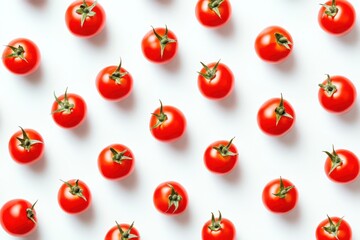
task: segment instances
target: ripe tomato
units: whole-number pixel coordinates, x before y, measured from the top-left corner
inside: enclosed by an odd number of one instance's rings
[[[24,38],[18,38],[11,41],[6,47],[2,55],[2,59],[3,63],[8,70],[13,73],[19,75],[28,75],[32,73],[37,70],[40,64],[41,56],[39,49],[36,44],[32,41],[28,39]]]
[[[201,62],[203,67],[199,73],[198,80],[198,86],[201,93],[206,97],[213,100],[223,99],[229,95],[233,89],[234,85],[234,77],[232,72],[225,64],[219,63],[220,59],[217,63],[211,63],[207,65]]]
[[[327,216],[328,218],[322,221],[318,226],[316,230],[316,239],[319,240],[351,240],[352,238],[352,231],[350,226],[343,218],[335,217],[331,217]]]
[[[289,102],[283,99],[282,94],[280,98],[273,98],[265,102],[260,108],[257,115],[257,121],[260,128],[263,132],[269,135],[274,136],[280,136],[285,134],[291,129],[294,124],[295,120],[295,113],[292,107]]]
[[[178,43],[177,42],[177,38],[174,33],[166,27],[164,28],[154,28],[145,35],[142,40],[142,50],[145,57],[150,61],[156,63],[166,63],[170,61],[170,60],[174,58],[177,52]]]
[[[185,117],[182,112],[178,109],[172,106],[163,106],[160,100],[160,108],[156,109],[152,115],[150,122],[150,130],[152,134],[157,140],[167,142],[174,141],[180,138],[184,134],[186,127],[186,121]]]
[[[323,107],[323,108],[332,113],[344,113],[351,109],[355,102],[357,95],[356,89],[352,82],[348,79],[342,76],[331,76],[327,75],[327,79],[321,84],[319,84],[320,88],[319,89],[318,96],[320,103]]]
[[[188,196],[186,191],[183,186],[178,183],[173,181],[172,181],[162,183],[155,189],[153,197],[153,201],[155,206],[158,211],[164,214],[169,215],[176,215],[184,212],[187,207],[188,203]]]
[[[3,228],[7,233],[14,236],[19,237],[27,236],[35,230],[37,226],[37,219],[36,212],[34,208],[36,203],[32,204],[25,200],[21,199],[14,199],[5,203],[2,207],[0,211],[0,221]]]
[[[213,212],[212,214],[212,218],[205,223],[202,229],[202,240],[235,240],[236,231],[235,227],[231,221],[225,218],[222,218],[221,213],[219,210],[219,217],[215,219]]]
[[[127,224],[118,224],[116,221],[116,225],[109,230],[106,235],[104,240],[126,240],[135,239],[140,240],[140,236],[138,231],[134,226],[134,221],[131,225]]]
[[[130,175],[134,169],[135,159],[130,149],[124,145],[120,144],[112,144],[102,150],[98,157],[98,167],[102,175],[106,178],[112,180],[119,180],[124,178]]]
[[[83,0],[76,0],[67,8],[65,16],[65,21],[67,26],[71,33],[78,37],[89,38],[94,36],[100,33],[103,29],[105,25],[106,17],[105,11],[102,7],[97,1]]]
[[[356,17],[356,13],[354,8],[350,2],[345,0],[331,0],[323,4],[318,14],[318,21],[322,29],[326,32],[336,35],[343,35],[351,31],[355,24]]]
[[[52,106],[52,116],[56,124],[64,128],[73,128],[80,125],[84,121],[86,114],[87,109],[86,104],[83,98],[76,94],[70,93],[68,94],[66,88],[65,94],[57,97],[54,92],[55,100]]]
[[[238,155],[236,147],[232,143],[234,138],[229,141],[217,141],[208,146],[204,154],[204,162],[207,168],[212,172],[220,174],[225,174],[230,172],[234,168],[236,164],[238,159]]]
[[[231,14],[231,5],[229,0],[199,0],[196,5],[195,12],[196,16],[198,20],[203,26],[208,27],[219,27],[227,23],[230,18]]]
[[[292,51],[293,47],[293,40],[290,34],[284,29],[278,26],[271,26],[264,29],[257,37],[255,43],[255,48],[256,52],[261,59],[268,62],[273,63],[278,63],[285,60],[289,56]]]
[[[264,187],[262,195],[262,200],[266,208],[270,211],[274,213],[285,213],[290,211],[296,206],[298,198],[298,193],[296,189],[292,183],[289,180],[280,178],[281,179],[275,179],[271,181]]]
[[[10,138],[8,146],[10,154],[13,160],[21,164],[33,163],[39,160],[43,156],[44,150],[44,141],[41,135],[36,131],[32,129],[24,129],[20,127],[21,130],[18,131]]]
[[[90,190],[87,185],[83,181],[73,179],[63,183],[58,192],[58,202],[61,208],[66,212],[70,214],[77,214],[83,212],[89,208],[92,199]]]
[[[119,66],[109,66],[101,70],[98,74],[96,78],[96,85],[97,89],[101,96],[107,100],[112,101],[119,101],[127,97],[131,93],[133,82],[132,76],[125,69],[121,67],[122,61],[120,60]]]
[[[360,168],[358,159],[356,155],[350,151],[342,149],[335,150],[333,145],[333,149],[332,153],[328,152],[329,151],[324,151],[328,156],[326,160],[324,168],[328,178],[335,182],[340,183],[348,183],[354,181],[359,175]]]

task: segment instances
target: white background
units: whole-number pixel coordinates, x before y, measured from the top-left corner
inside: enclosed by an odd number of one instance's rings
[[[351,33],[343,37],[335,37],[322,32],[317,21],[320,1],[288,1],[282,0],[232,1],[233,12],[230,22],[221,29],[206,29],[197,22],[194,12],[196,1],[164,0],[111,1],[99,0],[107,14],[106,28],[100,35],[90,39],[80,39],[70,34],[65,25],[64,13],[72,1],[28,0],[14,0],[5,2],[0,9],[0,44],[5,45],[16,37],[26,37],[37,43],[42,54],[41,66],[37,72],[27,77],[14,76],[0,65],[0,205],[13,198],[23,198],[33,202],[37,200],[38,229],[27,240],[102,239],[116,221],[127,223],[134,221],[143,239],[201,239],[201,228],[212,212],[219,210],[236,225],[238,239],[261,239],[294,240],[315,239],[315,228],[328,214],[345,218],[355,230],[360,222],[360,181],[347,185],[334,184],[325,175],[323,168],[326,157],[322,150],[331,150],[331,145],[350,150],[359,155],[360,112],[358,101],[351,111],[344,115],[332,115],[321,108],[317,98],[318,84],[325,79],[325,74],[347,76],[360,90],[359,77],[360,43],[359,21]],[[280,138],[268,137],[259,130],[256,120],[257,109],[269,98],[279,97],[281,92],[293,106],[297,117],[295,126],[290,133]],[[224,101],[216,102],[205,99],[197,89],[197,72],[201,69],[200,60],[206,63],[220,60],[232,69],[236,79],[235,92]],[[294,51],[287,61],[279,65],[272,65],[261,61],[254,51],[254,41],[258,33],[268,25],[280,25],[289,31],[294,41]],[[159,105],[158,99],[183,111],[188,123],[186,135],[177,142],[168,144],[156,141],[151,135],[148,127],[150,115]],[[121,55],[124,66],[134,77],[134,90],[127,100],[117,103],[107,102],[100,97],[95,86],[95,77],[100,70],[109,65],[117,65]],[[128,178],[118,182],[105,181],[97,169],[97,156],[104,147],[113,143],[123,143],[133,150],[136,158],[135,172]],[[161,27],[166,25],[178,36],[179,52],[175,59],[167,65],[155,65],[144,59],[141,50],[141,38],[150,30],[150,26]],[[86,99],[88,107],[87,121],[80,127],[73,130],[62,129],[54,123],[50,114],[54,91],[60,96],[66,88]],[[45,157],[35,165],[29,166],[20,165],[11,160],[8,150],[8,142],[12,134],[19,130],[18,126],[34,129],[41,133],[45,141]],[[261,192],[266,183],[280,176],[291,180],[299,191],[299,201],[295,211],[285,215],[275,215],[267,211],[261,202]],[[75,216],[64,213],[57,204],[57,192],[61,184],[60,179],[66,180],[76,177],[86,182],[93,192],[93,203],[91,209],[82,215]],[[190,201],[189,208],[183,215],[171,217],[160,214],[152,204],[152,194],[158,184],[168,180],[178,181],[187,189]],[[239,152],[239,163],[232,173],[226,176],[213,175],[205,168],[202,158],[205,148],[214,141],[223,139],[227,140],[233,137]],[[15,240],[0,229],[0,239]],[[356,9],[360,9],[360,2],[352,1]],[[354,231],[354,239],[360,239],[359,231]]]

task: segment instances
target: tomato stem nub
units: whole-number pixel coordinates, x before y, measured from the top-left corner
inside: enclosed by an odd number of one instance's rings
[[[173,207],[174,205],[174,209],[172,213],[175,213],[179,206],[180,201],[182,200],[182,196],[177,193],[174,188],[171,184],[167,184],[171,189],[171,193],[168,197],[168,209],[165,211],[168,212],[172,205]]]
[[[130,160],[133,158],[124,155],[127,151],[127,149],[123,150],[125,151],[119,152],[114,149],[115,148],[110,148],[111,153],[112,151],[113,157],[112,155],[112,160],[117,163],[120,164],[125,160]]]
[[[36,204],[38,201],[37,199],[35,202],[31,207],[32,208],[27,208],[26,210],[27,218],[31,220],[34,224],[37,224],[34,218],[35,214],[34,213],[34,208]]]
[[[90,6],[87,5],[86,0],[83,0],[83,2],[80,6],[76,11],[77,14],[81,15],[81,26],[82,28],[84,24],[87,17],[92,17],[96,15],[96,12],[92,11],[95,6],[96,6],[97,2],[98,1],[94,1],[92,5]]]
[[[287,193],[293,188],[295,187],[293,186],[291,186],[285,187],[282,180],[281,175],[280,178],[280,188],[278,192],[276,193],[274,193],[272,194],[280,198],[285,198]]]
[[[213,68],[210,69],[209,67],[202,62],[200,62],[205,70],[206,71],[205,73],[199,72],[198,73],[206,79],[210,81],[214,78],[215,78],[217,70],[217,68],[221,59],[220,58]]]
[[[292,45],[292,41],[291,43],[285,36],[281,34],[276,32],[274,35],[275,35],[276,40],[278,44],[283,46],[287,49],[290,50],[290,48],[291,50],[290,45]]]
[[[72,185],[68,182],[64,181],[60,179],[60,181],[61,181],[65,184],[70,188],[69,192],[73,195],[75,195],[81,198],[85,201],[87,201],[86,197],[83,194],[83,189],[81,189],[78,185],[79,180],[78,178],[75,182],[75,185]]]
[[[133,227],[134,223],[133,221],[129,228],[125,231],[124,231],[118,223],[119,222],[115,221],[118,229],[120,233],[121,237],[120,235],[121,239],[119,240],[126,240],[136,238],[138,238],[138,236],[134,234],[132,234],[130,233]]]
[[[69,114],[71,113],[73,108],[74,108],[74,104],[70,103],[67,96],[67,87],[66,89],[63,101],[60,101],[54,91],[54,96],[56,101],[60,107],[56,110],[51,113],[53,114],[59,112],[64,112],[65,114]]]
[[[166,24],[165,26],[165,34],[162,36],[161,36],[157,33],[153,27],[154,26],[151,26],[153,30],[153,32],[158,40],[160,41],[161,51],[161,58],[163,57],[164,51],[166,46],[170,43],[174,43],[177,41],[174,39],[168,38],[168,29]]]
[[[208,5],[211,10],[215,12],[218,17],[221,18],[221,16],[219,8],[220,6],[225,0],[210,0],[210,3]]]
[[[221,223],[222,217],[220,210],[219,212],[219,216],[216,221],[213,213],[211,213],[212,215],[211,221],[211,225],[208,226],[208,228],[212,231],[218,231],[222,229]]]
[[[339,240],[338,236],[338,232],[342,221],[343,219],[343,217],[339,220],[337,224],[335,225],[329,216],[327,215],[329,222],[330,225],[328,227],[324,226],[323,229],[328,233],[332,235],[338,240]]]
[[[332,145],[333,150],[332,153],[328,152],[329,151],[324,151],[324,153],[326,153],[330,159],[332,163],[332,165],[330,170],[328,174],[329,175],[338,167],[342,165],[343,160],[338,156],[334,148],[334,145]]]
[[[285,107],[284,108],[284,103],[282,94],[281,93],[281,97],[280,101],[279,106],[275,108],[276,118],[276,127],[283,116],[284,117],[285,117],[293,119],[293,116],[287,113]]]
[[[129,73],[127,72],[121,72],[122,59],[120,57],[120,63],[114,72],[111,74],[110,79],[114,80],[116,84],[121,84],[121,79]]]
[[[29,138],[27,134],[22,127],[19,126],[22,132],[22,138],[18,137],[16,137],[19,142],[20,140],[20,142],[19,146],[23,147],[27,152],[29,152],[31,148],[31,146],[35,144],[42,143],[41,141],[37,140],[33,140]]]
[[[331,78],[329,74],[326,74],[327,78],[327,80],[326,84],[319,84],[319,88],[320,87],[324,90],[326,95],[329,97],[331,97],[337,90],[336,86],[333,84],[332,83]]]
[[[13,46],[7,45],[5,46],[8,47],[14,52],[6,56],[6,58],[19,58],[28,63],[28,62],[24,55],[25,51],[23,47],[20,44],[17,48]]]
[[[338,9],[336,5],[336,1],[334,0],[332,0],[332,2],[331,6],[330,6],[326,4],[319,4],[322,6],[326,9],[325,12],[325,14],[329,16],[330,17],[335,17],[338,12]]]
[[[220,155],[224,157],[231,156],[235,156],[239,154],[237,153],[235,153],[229,150],[230,146],[231,148],[232,141],[233,141],[235,137],[233,137],[226,146],[225,146],[221,144],[218,146],[214,146],[213,149],[217,150]]]
[[[153,129],[159,127],[161,124],[167,120],[167,116],[168,115],[164,114],[163,110],[163,106],[161,100],[159,100],[160,102],[160,112],[159,114],[153,113],[151,114],[153,115],[158,119],[157,123],[153,126],[150,128]]]

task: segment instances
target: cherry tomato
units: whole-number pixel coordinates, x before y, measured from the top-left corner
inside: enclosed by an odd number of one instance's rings
[[[231,6],[230,1],[226,0],[199,0],[196,5],[195,12],[196,16],[198,20],[203,26],[208,27],[219,27],[227,23],[230,18],[231,14]]]
[[[352,82],[348,79],[342,76],[331,76],[327,75],[327,79],[323,83],[319,84],[320,88],[319,89],[318,96],[320,103],[323,107],[323,108],[332,113],[338,113],[336,114],[344,113],[350,110],[353,106],[355,102],[357,95],[356,89]]]
[[[32,73],[37,70],[40,64],[41,59],[41,55],[39,49],[36,44],[32,41],[28,39],[24,38],[18,38],[13,40],[8,44],[3,52],[2,57],[3,63],[8,70],[13,73],[19,75],[28,75]]]
[[[292,210],[296,206],[298,198],[298,193],[296,189],[292,183],[289,180],[280,178],[281,179],[275,179],[271,181],[264,187],[262,195],[262,200],[266,208],[270,211],[274,213],[286,213]]]
[[[235,240],[236,232],[236,231],[235,227],[231,221],[225,218],[222,218],[221,213],[219,210],[219,217],[215,218],[213,212],[212,214],[212,218],[205,223],[202,229],[202,240]]]
[[[342,149],[335,150],[333,145],[333,149],[332,153],[328,152],[329,151],[324,151],[328,156],[325,162],[324,168],[327,175],[329,179],[335,182],[340,183],[348,183],[354,181],[359,175],[360,168],[359,161],[356,155],[350,151]]]
[[[350,226],[343,218],[335,217],[331,217],[327,216],[328,218],[324,220],[320,223],[316,229],[316,240],[352,240],[352,231]]]
[[[65,94],[57,97],[54,92],[55,100],[52,106],[52,116],[56,124],[57,124],[61,127],[66,128],[73,128],[79,126],[85,119],[87,109],[86,104],[83,98],[76,94],[70,93],[68,94],[66,88]]]
[[[260,108],[257,115],[257,121],[260,128],[263,132],[269,135],[274,136],[279,136],[283,135],[289,131],[293,126],[295,122],[295,113],[292,107],[289,102],[283,99],[282,94],[280,98],[273,98],[265,102]]]
[[[120,144],[112,144],[102,150],[98,157],[98,167],[102,175],[106,178],[112,180],[119,180],[125,178],[131,174],[134,169],[135,158],[134,158],[133,154],[129,148],[124,145]]]
[[[131,92],[133,84],[133,80],[131,74],[121,67],[122,61],[120,60],[119,66],[109,66],[101,70],[98,74],[96,78],[96,85],[97,89],[101,96],[107,100],[112,101],[119,101],[127,97]]]
[[[155,189],[153,197],[153,201],[155,206],[158,211],[164,214],[169,215],[176,215],[182,213],[186,210],[188,203],[188,196],[186,191],[183,186],[178,183],[173,181],[172,181],[162,183]]]
[[[118,224],[116,221],[116,225],[109,230],[106,235],[104,240],[126,240],[135,239],[140,240],[140,236],[138,231],[134,226],[134,221],[131,225],[127,224]]]
[[[144,55],[150,62],[159,63],[166,63],[173,59],[177,53],[178,43],[177,38],[174,33],[166,27],[164,28],[154,28],[145,35],[142,40],[142,50]]]
[[[100,33],[103,29],[105,25],[106,19],[106,15],[104,10],[100,4],[96,1],[91,0],[76,0],[67,8],[65,16],[65,20],[67,27],[71,33],[78,37],[89,38],[94,36]]]
[[[178,109],[172,106],[163,106],[160,100],[160,108],[156,109],[152,115],[150,122],[150,130],[152,134],[157,140],[167,142],[174,141],[180,138],[184,134],[186,127],[186,121],[185,117],[182,112]]]
[[[66,212],[70,214],[76,214],[81,213],[88,209],[90,206],[92,198],[90,190],[87,185],[83,181],[73,179],[63,183],[58,192],[58,202],[61,208]]]
[[[211,172],[221,174],[225,174],[230,172],[234,168],[236,164],[238,159],[238,155],[236,147],[232,143],[234,138],[229,141],[217,141],[208,146],[204,154],[204,162],[206,166]]]
[[[10,139],[8,146],[10,154],[13,160],[21,164],[33,163],[39,160],[43,156],[44,150],[44,141],[41,135],[36,131],[32,129],[24,129],[20,127],[21,130],[16,132]]]
[[[224,64],[220,63],[220,59],[217,63],[211,63],[207,65],[201,62],[203,67],[199,73],[198,80],[198,86],[201,93],[206,97],[213,100],[217,100],[226,98],[232,92],[234,85],[234,77],[232,71]]]
[[[356,17],[356,13],[354,8],[350,2],[345,0],[331,0],[322,5],[321,9],[319,10],[318,17],[318,21],[322,29],[326,32],[335,35],[342,35],[346,34],[351,31],[355,24]]]
[[[23,237],[28,235],[32,233],[36,229],[37,225],[37,219],[36,212],[34,208],[36,203],[32,204],[25,200],[21,199],[14,199],[5,203],[2,207],[0,211],[0,219],[1,225],[6,232],[11,235],[18,237]]]
[[[289,56],[292,51],[293,47],[293,40],[290,34],[284,29],[278,26],[271,26],[264,29],[257,37],[255,43],[255,48],[256,52],[261,59],[267,62],[274,63],[278,63],[283,61]]]

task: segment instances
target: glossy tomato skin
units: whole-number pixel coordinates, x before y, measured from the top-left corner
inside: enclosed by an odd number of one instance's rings
[[[17,38],[8,43],[8,46],[11,46],[17,48],[20,46],[23,48],[23,59],[20,57],[10,57],[9,55],[13,54],[14,52],[10,47],[6,47],[3,52],[2,57],[2,61],[6,68],[11,72],[18,75],[28,75],[34,72],[38,69],[40,65],[41,57],[40,51],[37,45],[32,41],[28,39],[24,38]]]
[[[143,55],[145,56],[147,60],[154,63],[161,64],[167,63],[173,59],[175,57],[178,50],[178,43],[176,35],[170,30],[168,28],[168,33],[167,35],[169,39],[171,39],[175,40],[175,42],[167,44],[161,57],[161,46],[160,41],[156,36],[153,31],[154,30],[150,30],[143,38],[141,43]],[[166,28],[156,28],[154,29],[160,36],[164,36],[166,32]]]
[[[331,76],[330,79],[331,83],[336,87],[336,90],[330,97],[323,88],[319,87],[318,96],[319,101],[323,108],[329,112],[336,114],[340,114],[348,112],[354,105],[356,101],[357,96],[357,92],[355,87],[351,81],[345,77],[341,76]],[[324,80],[323,85],[326,85],[328,80]]]
[[[230,154],[232,155],[221,154],[216,148],[220,146],[227,146],[229,143],[229,141],[223,140],[219,141],[217,141],[208,146],[205,151],[203,157],[205,165],[209,171],[210,171],[217,174],[226,174],[231,172],[234,168],[235,167],[238,160],[237,147],[233,144],[231,144],[227,150],[234,154]]]
[[[212,2],[209,0],[199,0],[196,5],[195,12],[195,14],[198,20],[203,26],[213,28],[220,27],[226,24],[229,20],[231,16],[232,10],[231,5],[229,0],[226,0],[222,2],[218,8],[220,14],[220,18],[216,13],[216,12],[212,10],[208,5]]]
[[[334,225],[339,224],[337,223],[341,220],[340,226],[339,227],[337,236],[338,238],[335,237],[331,234],[324,230],[324,227],[329,227],[330,225],[329,220],[327,219],[323,220],[318,226],[316,229],[316,240],[352,240],[352,231],[351,227],[348,222],[345,221],[345,220],[338,217],[332,217],[330,218]]]
[[[100,153],[98,157],[98,167],[102,175],[106,178],[110,180],[120,180],[125,178],[133,172],[135,164],[135,160],[134,155],[130,149],[124,145],[120,144],[112,144],[103,149]],[[112,149],[119,153],[125,151],[123,155],[122,160],[117,162],[113,159],[114,155],[110,149]]]
[[[78,14],[77,11],[84,2],[81,0],[75,0],[67,9],[65,15],[65,20],[67,27],[71,33],[78,37],[87,38],[93,37],[101,32],[104,28],[106,20],[106,14],[102,6],[97,2],[95,6],[92,10],[96,14],[91,17],[86,17],[86,18],[82,26],[81,22],[82,14]],[[95,1],[86,0],[86,5],[91,6]]]
[[[17,138],[24,139],[23,134],[21,130],[20,130],[13,134],[9,141],[8,148],[9,148],[9,152],[13,160],[21,164],[31,164],[36,162],[41,159],[44,153],[44,141],[41,135],[36,131],[32,129],[23,129],[30,140],[34,140],[38,142],[34,143],[29,146],[29,149],[25,148],[26,147],[21,146],[21,142]]]
[[[294,187],[292,188],[286,193],[284,198],[274,195],[275,194],[279,192],[281,188],[281,184],[280,179],[275,179],[271,181],[264,187],[262,195],[262,200],[265,207],[270,211],[277,214],[281,214],[286,213],[294,209],[297,203],[298,199],[298,192],[296,188]],[[285,188],[292,186],[294,186],[290,181],[286,179],[282,179],[283,184]]]
[[[325,7],[321,7],[318,14],[318,21],[322,29],[326,32],[337,36],[344,35],[350,32],[353,28],[355,24],[356,20],[356,13],[354,8],[350,2],[345,0],[335,0],[338,11],[335,16],[329,16],[325,13],[326,9]],[[332,1],[328,1],[324,4],[330,6],[332,5]]]
[[[236,238],[236,229],[233,223],[229,220],[225,218],[221,218],[221,220],[219,224],[221,229],[217,230],[212,230],[208,227],[212,225],[212,220],[208,220],[203,226],[202,231],[202,240],[235,240]],[[219,221],[219,218],[215,218],[215,221]]]
[[[74,195],[71,193],[71,189],[67,184],[63,183],[60,188],[58,192],[58,202],[61,209],[67,213],[72,214],[77,214],[81,213],[85,211],[90,207],[92,199],[92,196],[89,187],[82,181],[76,179],[72,179],[66,182],[70,184],[70,185],[75,186],[76,186],[76,181],[78,181],[78,187],[82,190],[81,194],[82,192],[83,198],[78,195]]]
[[[122,240],[121,237],[120,231],[117,225],[116,225],[110,229],[107,233],[104,240]],[[132,227],[128,233],[138,236],[138,237],[132,239],[141,240],[139,232],[135,227]],[[128,231],[131,226],[131,225],[123,223],[121,224],[119,224],[119,225],[124,232]]]
[[[198,79],[198,86],[200,91],[202,95],[209,99],[214,100],[220,100],[225,98],[230,95],[234,87],[234,76],[231,70],[225,64],[219,63],[216,71],[216,75],[210,80],[199,74]],[[208,68],[212,69],[218,63],[214,62],[207,65]],[[202,68],[200,73],[205,74],[207,72],[205,68]]]
[[[266,28],[261,32],[260,32],[255,41],[255,49],[258,56],[263,60],[270,63],[279,63],[283,61],[289,57],[292,51],[293,47],[293,40],[289,32],[283,28],[278,26],[271,26]],[[287,39],[288,45],[279,44],[276,37],[276,34],[280,34]]]
[[[186,210],[188,203],[188,196],[186,191],[184,187],[180,184],[176,182],[172,181],[167,181],[169,182],[164,182],[158,185],[154,192],[153,197],[153,202],[157,210],[162,213],[166,215],[177,215],[182,213]],[[176,191],[177,195],[177,196],[181,196],[179,201],[179,198],[178,201],[178,206],[177,209],[175,204],[171,204],[171,206],[169,206],[169,198],[172,194],[172,186],[175,191]]]
[[[37,222],[36,212],[35,209],[32,209],[33,217],[32,215],[33,221],[28,217],[27,209],[31,209],[33,205],[29,202],[23,199],[14,199],[5,203],[2,207],[0,211],[0,221],[3,228],[8,234],[18,237],[22,237],[26,236],[30,234],[35,230],[37,226],[34,222]]]

